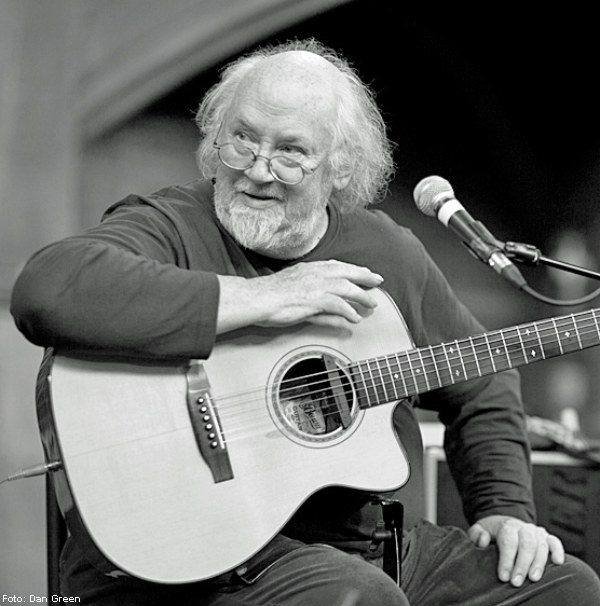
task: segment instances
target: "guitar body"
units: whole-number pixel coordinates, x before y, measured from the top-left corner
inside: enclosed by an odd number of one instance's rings
[[[224,335],[207,361],[192,361],[190,365],[144,364],[55,356],[50,370],[48,408],[41,416],[49,425],[40,429],[61,455],[66,491],[56,491],[63,513],[74,507],[88,535],[104,556],[118,568],[137,577],[163,583],[182,583],[210,578],[239,565],[263,547],[277,533],[310,495],[327,486],[340,485],[370,491],[391,491],[406,483],[409,473],[408,461],[391,425],[396,401],[369,409],[360,406],[354,380],[345,370],[351,362],[413,346],[400,313],[387,294],[377,289],[378,308],[360,324],[341,330],[305,324],[285,330],[251,329]]]

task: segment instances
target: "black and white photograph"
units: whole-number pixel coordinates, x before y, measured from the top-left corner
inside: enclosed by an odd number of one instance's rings
[[[593,8],[490,5],[469,7],[363,0],[0,0],[0,604],[65,603],[111,606],[596,606],[600,605],[600,122],[596,81],[598,70],[597,18]]]

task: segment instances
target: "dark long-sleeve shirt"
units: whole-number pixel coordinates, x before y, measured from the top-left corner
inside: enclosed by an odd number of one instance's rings
[[[15,284],[11,310],[19,329],[34,344],[71,352],[91,350],[105,354],[152,359],[208,358],[214,345],[219,292],[217,274],[253,277],[280,270],[285,264],[241,248],[217,221],[212,204],[213,189],[210,183],[198,181],[185,186],[168,188],[150,196],[131,196],[111,207],[97,227],[46,247],[32,257]],[[496,512],[530,520],[534,517],[530,485],[528,450],[517,373],[509,371],[421,394],[418,405],[436,411],[447,429],[445,445],[449,463],[464,500],[466,517],[471,521]],[[318,246],[300,261],[335,259],[368,267],[384,277],[383,285],[398,306],[417,347],[445,343],[479,333],[485,330],[453,293],[449,285],[418,239],[407,229],[396,224],[380,210],[362,210],[344,215],[332,204],[328,230]]]

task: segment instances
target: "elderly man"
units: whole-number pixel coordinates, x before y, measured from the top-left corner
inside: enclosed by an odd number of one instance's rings
[[[379,211],[366,209],[384,191],[392,171],[391,153],[382,118],[368,89],[344,60],[312,40],[259,51],[230,65],[202,102],[196,119],[203,135],[197,158],[205,179],[145,196],[131,196],[110,208],[99,226],[41,250],[30,260],[15,285],[12,308],[18,327],[33,343],[61,352],[93,351],[109,356],[156,360],[208,359],[220,335],[256,325],[284,332],[307,323],[339,332],[361,324],[377,308],[376,286],[386,290],[397,305],[417,347],[447,342],[483,331],[481,326],[457,300],[443,277],[416,238]],[[393,605],[596,604],[600,603],[600,584],[586,564],[565,555],[560,540],[535,525],[529,478],[528,451],[516,372],[511,371],[430,391],[420,396],[419,406],[438,411],[446,427],[446,450],[472,525],[468,532],[423,523],[404,532],[401,579],[394,579],[381,566],[390,543],[378,495],[331,486],[307,498],[283,528],[275,528],[273,538],[236,567],[197,582],[172,585],[155,583],[122,574],[107,575],[90,563],[85,546],[70,536],[61,561],[63,593],[90,604],[170,604]],[[219,503],[198,502],[198,515]],[[412,415],[412,401],[398,404]],[[274,501],[282,487],[272,486]]]

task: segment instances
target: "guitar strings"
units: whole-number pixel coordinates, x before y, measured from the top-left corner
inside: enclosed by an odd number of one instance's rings
[[[299,379],[307,379],[313,377],[318,377],[318,381],[303,384],[304,388],[319,385],[319,388],[314,393],[304,391],[302,395],[306,397],[323,390],[320,384],[334,373],[344,372],[354,368],[358,369],[359,365],[377,361],[394,359],[398,362],[401,357],[407,358],[405,362],[400,362],[397,372],[393,370],[382,372],[380,367],[375,374],[381,376],[388,377],[398,374],[411,375],[413,384],[419,380],[415,376],[415,370],[412,366],[409,354],[413,354],[419,351],[424,352],[436,348],[444,347],[447,354],[448,348],[456,345],[456,348],[459,352],[456,356],[451,353],[447,355],[449,364],[444,364],[452,368],[452,362],[460,361],[466,365],[472,365],[473,361],[470,358],[481,360],[483,364],[488,361],[499,360],[509,360],[509,356],[505,353],[501,356],[494,356],[483,353],[478,356],[472,350],[474,349],[469,344],[469,351],[465,352],[460,351],[460,343],[466,346],[466,341],[456,341],[438,346],[426,347],[419,350],[412,350],[400,353],[383,356],[369,360],[354,362],[345,366],[341,366],[336,369],[332,370],[321,371],[292,379],[282,381],[282,383],[297,383]],[[425,369],[425,373],[437,379],[437,375],[435,371],[441,364],[434,360],[435,356],[429,352],[422,360],[421,367]],[[241,398],[247,396],[251,396],[260,392],[264,394],[265,387],[248,390],[244,392],[238,392],[231,394],[225,394],[218,397],[221,402],[228,400]],[[520,348],[530,348],[532,344],[525,344],[520,336],[515,339],[504,339],[502,344],[504,349],[514,348],[515,344]],[[586,333],[584,328],[579,334],[585,339],[586,335],[593,334],[597,335],[597,331],[590,331]],[[295,385],[289,388],[284,387],[282,392],[290,391],[295,392],[299,388]],[[413,394],[413,390],[405,390],[401,397],[407,397]],[[527,358],[525,352],[522,359],[528,360],[517,366],[533,362]],[[401,364],[407,364],[409,368],[406,370],[401,369]],[[374,380],[370,383],[377,387],[384,384],[378,384]],[[425,368],[427,366],[435,368],[433,372],[429,369]],[[509,363],[508,367],[500,370],[507,370],[511,367]],[[542,351],[542,360],[545,357]],[[478,345],[481,349],[485,346]],[[487,344],[483,350],[487,350]],[[434,389],[441,385],[435,385]],[[422,373],[419,376],[424,378]],[[497,347],[496,343],[492,347]],[[490,372],[494,372],[493,367]],[[478,372],[478,376],[483,376]],[[492,345],[490,342],[490,350]],[[424,391],[419,389],[420,392]]]
[[[215,403],[219,410],[219,415],[222,420],[229,418],[229,422],[234,419],[240,422],[240,428],[246,435],[253,427],[247,423],[252,422],[254,419],[265,418],[264,413],[254,407],[246,411],[248,414],[242,416],[238,407],[241,405],[247,408],[251,406],[254,401],[264,401],[264,397],[265,387],[255,390],[250,390],[226,396],[215,397]],[[412,380],[415,385],[416,390],[409,390],[405,393],[398,394],[396,389],[390,388],[390,391],[394,391],[393,397],[389,397],[388,391],[385,387],[385,379],[399,373],[395,372],[384,373],[380,370],[373,374],[381,376],[381,383],[374,380],[371,381],[371,390],[377,397],[378,403],[393,402],[404,399],[416,393],[423,393],[429,390],[438,388],[440,385],[434,384],[430,389],[423,385],[423,389],[419,388],[419,382],[412,367],[407,371],[403,371],[399,368],[398,372],[402,372],[413,377]],[[486,362],[494,360],[494,355],[485,354],[477,355],[474,349],[476,345],[474,341],[483,335],[478,335],[470,339],[464,339],[436,346],[420,348],[422,352],[436,348],[444,348],[455,344],[459,354],[454,356],[448,356],[449,363],[449,369],[452,361],[461,360],[461,365],[472,365],[475,359],[480,359],[483,365]],[[521,348],[526,349],[531,349],[532,343],[537,342],[535,348],[540,348],[541,356],[537,361],[545,359],[543,351],[543,347],[537,338],[528,335],[527,339],[531,342],[526,344],[519,332],[520,328],[531,328],[532,324],[527,324],[503,331],[494,331],[488,334],[489,337],[495,334],[504,336],[503,345],[506,344],[505,351],[502,359],[509,360],[508,350],[516,345]],[[587,347],[584,343],[586,336],[593,335],[598,336],[597,322],[594,316],[594,323],[589,323],[587,327],[582,324],[578,327],[579,349],[583,349]],[[303,385],[304,387],[324,382],[333,373],[339,373],[354,367],[362,362],[355,362],[351,364],[334,370],[322,371],[305,376],[307,377],[319,377],[319,381]],[[426,357],[421,358],[423,371],[430,374],[437,380],[438,376],[437,368],[438,364],[435,359],[435,355],[431,353]],[[322,387],[311,392],[301,391],[300,398],[304,400],[308,398],[312,395],[320,395],[311,402],[317,405],[327,402],[331,402],[331,395],[320,396],[326,389]],[[493,366],[487,372],[481,373],[479,366],[475,376],[469,377],[467,375],[459,377],[455,382],[461,382],[484,375],[509,369],[511,367],[504,368],[499,371],[494,371]],[[417,352],[419,350],[414,349],[400,354],[393,354],[371,359],[370,361],[378,360],[387,360],[391,358],[397,358],[399,355],[406,356],[410,366],[410,361],[408,354]],[[225,437],[226,441],[238,440],[236,428],[230,426]],[[325,419],[331,415],[339,415],[338,411],[327,412],[321,411],[322,418]],[[260,397],[249,399],[243,396],[259,393],[261,393]],[[471,351],[463,352],[460,349],[460,344],[468,346]],[[524,362],[520,365],[531,363],[523,351],[523,358]],[[367,401],[371,399],[370,398],[367,387],[363,387]],[[288,390],[296,391],[299,389],[295,386],[291,388],[285,388],[281,391]],[[542,327],[542,330],[550,330],[554,333],[558,332],[553,328],[549,328]],[[502,333],[509,331],[515,332],[511,337]],[[425,366],[435,367],[434,375],[431,370],[426,369]],[[353,393],[357,395],[357,399],[361,397],[357,392],[360,390],[356,389]],[[384,394],[388,394],[387,397],[379,398],[379,393]],[[593,325],[597,328],[591,330],[587,329]],[[300,377],[293,379],[294,383],[298,381]],[[557,343],[561,341],[557,333]],[[571,328],[572,324],[568,326],[563,328]],[[366,364],[369,361],[362,361]],[[421,373],[420,378],[424,378]],[[487,344],[484,350],[487,350]],[[549,357],[553,357],[557,354],[555,354]],[[468,358],[474,358],[470,361]],[[472,339],[473,343],[469,343]],[[272,424],[268,425],[272,428]]]
[[[297,383],[299,379],[317,378],[311,383],[303,382],[303,387],[317,386],[324,381],[338,373],[355,368],[361,373],[360,365],[364,364],[370,369],[370,365],[384,360],[387,366],[389,361],[394,361],[398,366],[397,370],[386,371],[388,377],[397,374],[401,374],[413,376],[415,369],[413,363],[424,369],[426,365],[432,367],[433,371],[425,369],[425,373],[437,378],[435,371],[440,365],[452,367],[452,362],[461,361],[468,365],[474,363],[467,358],[484,362],[496,360],[510,360],[509,349],[520,349],[524,359],[528,360],[522,349],[530,349],[532,345],[541,352],[542,359],[546,358],[543,347],[535,336],[526,336],[530,343],[526,343],[520,334],[514,334],[511,341],[510,335],[499,340],[493,341],[488,338],[485,345],[474,341],[485,336],[477,335],[471,338],[457,340],[437,345],[427,346],[363,360],[355,361],[332,370],[325,370],[282,381],[282,383]],[[220,400],[254,395],[265,390],[263,386],[243,391],[220,395]],[[600,329],[585,332],[586,326],[579,330],[580,336],[584,338],[591,334],[600,336]],[[492,349],[496,349],[500,346],[503,355],[489,355]],[[447,358],[448,362],[438,362],[435,355]],[[289,390],[293,391],[297,390],[297,386],[283,387],[283,391]],[[476,354],[473,348],[479,348],[488,353]],[[489,336],[500,335],[503,331],[498,331],[485,334]],[[385,374],[378,363],[377,375]],[[411,354],[421,356],[419,360],[410,359]],[[402,370],[402,364],[408,365],[408,369]],[[409,390],[404,396],[414,395]],[[436,354],[433,350],[444,350]],[[557,332],[552,328],[548,328],[551,332]],[[586,345],[582,345],[579,349],[585,349]],[[508,367],[502,370],[507,370],[511,367],[510,362]],[[458,353],[454,355],[454,347]],[[312,394],[304,392],[304,396]],[[527,328],[531,325],[522,325]]]

